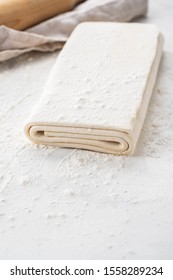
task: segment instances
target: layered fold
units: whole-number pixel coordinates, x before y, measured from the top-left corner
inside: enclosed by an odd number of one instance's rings
[[[117,130],[94,128],[81,127],[63,126],[52,124],[47,125],[43,124],[32,123],[30,127],[29,124],[26,128],[26,133],[29,139],[33,142],[38,144],[51,145],[62,147],[73,148],[77,148],[89,150],[106,153],[117,154],[129,154],[132,149],[132,141],[129,136],[128,133],[119,131]]]

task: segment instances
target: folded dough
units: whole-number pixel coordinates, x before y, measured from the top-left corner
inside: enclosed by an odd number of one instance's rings
[[[133,153],[143,124],[149,102],[155,82],[162,51],[163,41],[161,34],[156,27],[152,25],[127,23],[88,22],[80,24],[74,31],[59,56],[52,70],[43,94],[28,121],[25,127],[25,132],[28,139],[37,144],[52,145],[62,147],[77,148],[118,155],[129,155]]]

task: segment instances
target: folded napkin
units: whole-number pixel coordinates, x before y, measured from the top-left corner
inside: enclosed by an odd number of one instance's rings
[[[52,145],[63,147],[77,148],[119,155],[129,155],[133,153],[143,124],[151,94],[154,86],[161,56],[163,41],[159,31],[156,27],[152,25],[119,23],[91,23],[80,24],[75,30],[61,52],[53,68],[49,78],[42,97],[28,121],[25,127],[25,133],[29,140],[37,144]]]
[[[73,10],[54,17],[25,31],[18,31],[4,26],[0,26],[0,61],[3,61],[19,55],[33,50],[45,52],[49,51],[53,51],[57,49],[61,49],[63,45],[66,41],[73,30],[79,23],[89,21],[115,21],[124,22],[129,21],[136,17],[146,14],[147,8],[147,0],[87,0],[80,4]]]

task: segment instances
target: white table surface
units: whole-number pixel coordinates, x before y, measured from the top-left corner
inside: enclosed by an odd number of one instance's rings
[[[34,53],[26,54],[18,58],[0,64],[0,207],[0,259],[173,259],[173,253],[173,51],[173,2],[169,0],[151,0],[148,17],[139,21],[155,23],[159,26],[165,38],[164,52],[155,91],[151,100],[148,113],[135,155],[131,157],[118,157],[84,151],[42,147],[34,146],[27,141],[23,133],[23,127],[27,117],[39,98],[51,68],[57,56],[57,52],[46,54]]]

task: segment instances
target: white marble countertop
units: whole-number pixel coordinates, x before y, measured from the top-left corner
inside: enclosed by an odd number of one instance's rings
[[[41,94],[49,72],[57,56],[57,53],[50,54],[31,53],[0,64],[0,128],[1,132],[0,143],[0,259],[173,259],[173,96],[172,92],[173,84],[173,37],[172,33],[173,19],[172,15],[173,3],[168,0],[151,0],[148,17],[139,21],[154,23],[159,26],[165,38],[164,52],[156,87],[150,104],[148,113],[135,155],[131,157],[117,157],[85,151],[33,146],[27,142],[23,133],[23,126],[26,119]]]

